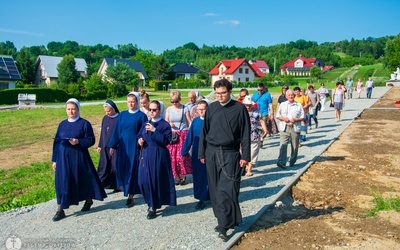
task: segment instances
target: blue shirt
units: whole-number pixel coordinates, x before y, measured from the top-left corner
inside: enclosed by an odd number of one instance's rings
[[[264,92],[260,97],[259,92],[257,92],[252,95],[252,100],[257,103],[259,112],[262,115],[268,115],[269,113],[269,104],[273,102],[271,94],[268,92]]]

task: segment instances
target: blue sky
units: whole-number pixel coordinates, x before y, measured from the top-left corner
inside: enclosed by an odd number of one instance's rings
[[[302,39],[319,43],[392,35],[400,34],[400,0],[345,0],[323,1],[303,0],[299,1],[289,0],[229,1],[221,0],[89,0],[67,0],[63,1],[53,0],[6,0],[1,3],[0,42],[11,41],[19,49],[24,46],[45,45],[52,41],[63,42],[68,40],[75,41],[82,45],[92,45],[101,44],[115,47],[119,44],[134,44],[141,49],[150,50],[158,54],[168,49],[174,49],[192,41],[199,47],[205,45],[247,47],[269,46]]]

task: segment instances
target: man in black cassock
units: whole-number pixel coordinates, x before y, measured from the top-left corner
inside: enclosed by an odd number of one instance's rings
[[[250,119],[247,111],[244,105],[236,101],[231,99],[232,83],[225,79],[221,79],[214,83],[214,90],[218,101],[210,104],[205,115],[203,128],[200,137],[198,154],[201,162],[206,164],[208,177],[209,190],[213,211],[218,223],[214,230],[218,232],[218,237],[227,242],[227,230],[232,229],[243,221],[238,200],[242,169],[250,160]]]

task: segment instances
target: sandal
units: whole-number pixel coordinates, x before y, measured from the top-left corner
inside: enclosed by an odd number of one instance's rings
[[[248,173],[247,171],[246,176],[250,177],[248,176],[253,176],[253,173],[249,172]]]

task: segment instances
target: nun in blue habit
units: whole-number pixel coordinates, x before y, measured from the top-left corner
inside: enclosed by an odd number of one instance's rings
[[[111,157],[110,153],[110,149],[108,146],[109,142],[120,113],[116,104],[111,100],[107,100],[103,105],[104,110],[106,114],[102,120],[101,128],[100,137],[98,145],[97,152],[100,153],[100,157],[97,172],[102,184],[104,188],[114,189],[114,192],[120,191],[116,183],[115,166],[116,168],[116,157]]]
[[[139,148],[137,142],[137,136],[140,129],[148,120],[147,116],[141,111],[139,109],[140,98],[138,92],[130,92],[127,96],[127,102],[128,110],[122,111],[120,114],[109,142],[108,146],[110,149],[110,154],[112,157],[116,157],[116,178],[118,187],[122,187],[125,197],[128,196],[126,203],[126,207],[131,207],[134,205],[133,196],[140,193],[138,185]]]
[[[164,205],[176,206],[176,193],[174,180],[172,172],[170,153],[166,145],[168,145],[171,139],[172,135],[170,124],[161,117],[161,113],[163,113],[163,104],[157,101],[152,101],[149,107],[149,111],[151,119],[148,124],[143,125],[138,136],[138,143],[142,148],[139,169],[139,185],[144,199],[148,206],[148,210],[147,219],[154,219],[156,216],[156,210],[160,208]]]
[[[209,99],[204,99],[197,102],[196,110],[198,117],[194,118],[191,125],[187,136],[182,148],[181,154],[184,156],[188,155],[190,150],[192,151],[191,162],[192,167],[193,183],[194,198],[200,201],[195,206],[196,209],[201,210],[205,208],[205,204],[204,201],[210,200],[209,190],[208,186],[207,173],[206,165],[200,162],[198,155],[199,142],[200,134],[202,130],[204,121],[204,116],[206,112],[206,109],[209,103]]]
[[[84,212],[90,210],[94,199],[102,201],[107,196],[102,186],[89,153],[88,148],[95,144],[95,136],[90,122],[80,117],[80,104],[77,99],[71,98],[66,103],[66,112],[69,119],[63,120],[59,125],[54,140],[52,158],[52,166],[55,172],[55,182],[56,196],[58,208],[56,215],[53,217],[53,221],[59,221],[65,217],[64,209],[68,209],[70,205],[78,205],[79,202],[85,200],[85,203],[81,210]]]

